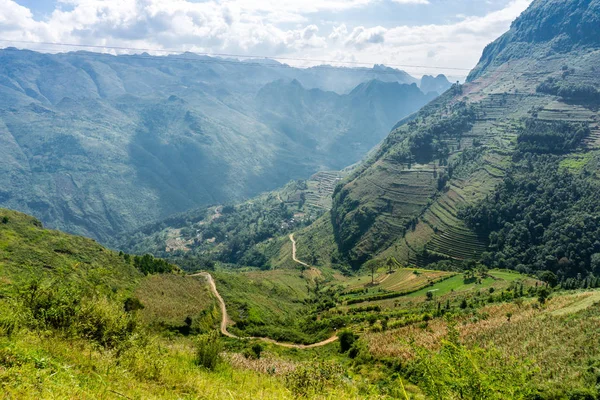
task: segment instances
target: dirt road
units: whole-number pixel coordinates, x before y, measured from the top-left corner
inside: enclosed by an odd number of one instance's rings
[[[295,241],[293,233],[289,235],[289,239],[291,240],[292,244],[292,255],[293,261],[295,261],[297,263],[307,267],[309,268],[311,267],[307,264],[297,259],[296,254],[296,241]]]
[[[226,329],[230,320],[227,311],[225,303],[222,297],[218,291],[213,277],[207,272],[203,272],[192,276],[202,276],[206,278],[209,284],[211,291],[218,301],[220,306],[222,317],[220,326],[220,330],[222,334],[228,337],[245,340],[249,340],[254,339],[279,346],[288,348],[303,349],[309,349],[324,346],[337,340],[337,334],[321,342],[308,345],[295,344],[291,343],[279,342],[268,338],[254,337],[240,337],[231,333]],[[293,238],[291,234],[289,238]],[[294,248],[295,250],[295,243]]]

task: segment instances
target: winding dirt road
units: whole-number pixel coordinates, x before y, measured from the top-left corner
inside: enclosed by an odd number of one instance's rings
[[[311,267],[307,264],[297,259],[296,254],[296,241],[295,241],[293,233],[289,235],[289,238],[292,243],[292,257],[293,261],[297,263],[307,267],[309,268]]]
[[[279,342],[272,339],[259,337],[240,337],[230,333],[227,329],[230,319],[228,315],[225,302],[217,289],[216,284],[212,276],[207,272],[202,272],[190,276],[202,276],[206,278],[212,293],[218,301],[221,311],[222,317],[220,326],[220,330],[223,335],[232,338],[244,340],[250,340],[254,339],[279,346],[288,348],[303,349],[309,349],[323,346],[338,340],[337,334],[323,341],[308,345]],[[305,266],[311,267],[296,258],[296,243],[292,233],[289,237],[292,242],[293,248],[292,257],[295,262]]]

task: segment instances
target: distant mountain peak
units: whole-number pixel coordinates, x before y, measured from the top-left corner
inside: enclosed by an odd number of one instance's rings
[[[580,48],[600,49],[600,0],[535,0],[512,24],[510,30],[485,48],[479,63],[466,80],[472,81],[482,74],[489,66],[501,64],[509,60],[521,58],[532,54],[547,55],[554,53],[565,53]]]
[[[435,92],[436,93],[441,94],[450,88],[452,85],[444,74],[439,74],[435,77],[431,75],[424,75],[421,79],[420,85],[419,86],[422,92],[425,93]]]

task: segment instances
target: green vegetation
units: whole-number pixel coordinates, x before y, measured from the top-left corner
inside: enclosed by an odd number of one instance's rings
[[[552,77],[549,77],[536,88],[537,92],[559,96],[568,101],[574,102],[582,104],[593,105],[600,102],[600,92],[594,86],[582,84],[568,83],[556,79]],[[568,76],[568,74],[563,74],[563,76]]]
[[[268,193],[234,206],[222,206],[193,210],[147,226],[135,232],[124,235],[115,241],[115,246],[130,252],[140,254],[148,252],[171,261],[190,271],[201,269],[215,270],[215,262],[270,269],[271,266],[266,254],[269,241],[277,237],[286,235],[309,224],[325,212],[322,204],[331,194],[337,178],[341,173],[319,173],[307,181],[294,181],[277,191]]]
[[[117,253],[104,248],[92,240],[86,238],[68,235],[61,232],[43,229],[42,224],[35,218],[19,213],[0,208],[0,217],[7,222],[0,224],[0,272],[5,284],[15,283],[28,277],[34,278],[42,274],[46,275],[60,281],[88,282],[105,282],[107,286],[116,288],[133,287],[138,279],[144,275],[133,266],[132,257],[121,256]]]
[[[218,331],[213,331],[208,334],[204,334],[197,339],[196,348],[196,363],[201,366],[209,370],[214,370],[220,361],[220,354],[222,350],[222,346],[220,342],[220,335]]]
[[[141,321],[159,332],[164,330],[184,334],[206,333],[217,328],[220,320],[220,313],[214,300],[211,296],[205,281],[202,277],[189,277],[171,274],[163,274],[159,275],[150,275],[142,279],[134,290],[134,297],[139,300],[144,307],[137,312]]]
[[[529,119],[525,122],[525,126],[519,131],[517,138],[517,149],[522,152],[544,153],[565,153],[575,149],[579,146],[583,139],[590,134],[590,128],[581,123],[577,125],[564,122],[557,122],[549,123]]]
[[[589,368],[600,347],[597,342],[582,339],[597,336],[599,292],[571,292],[565,282],[552,289],[552,274],[539,275],[549,286],[515,272],[488,270],[467,262],[464,273],[402,268],[394,258],[380,264],[375,287],[367,275],[345,277],[327,270],[318,273],[306,268],[213,273],[235,324],[228,329],[242,336],[268,336],[273,339],[309,343],[329,337],[337,329],[340,342],[309,350],[280,348],[273,344],[221,338],[216,329],[221,318],[202,278],[177,275],[178,271],[145,275],[135,267],[132,257],[96,248],[96,256],[116,263],[135,277],[117,287],[109,275],[99,278],[89,269],[64,270],[57,280],[52,269],[14,271],[10,281],[4,272],[0,312],[0,375],[3,394],[22,398],[82,396],[178,398],[184,396],[255,398],[435,398],[437,392],[445,399],[467,394],[471,398],[561,398],[584,395],[596,396],[594,368]],[[43,230],[35,220],[21,214],[3,211],[9,220],[1,237],[17,238],[19,230],[37,231],[36,248],[44,249],[58,237],[65,239],[62,255],[77,258],[85,248],[98,246],[90,239],[77,244],[77,238]],[[541,349],[560,347],[554,343],[560,337],[573,337],[573,343],[551,357],[575,361],[559,363],[564,367],[544,371],[540,368],[551,356]],[[396,297],[363,299],[360,305],[351,305],[350,299],[378,290],[377,286],[397,289]],[[516,345],[511,329],[537,334],[535,349]],[[15,254],[22,254],[18,247],[32,245],[25,240],[15,240],[10,250]],[[421,290],[407,296],[398,291],[410,287]],[[572,358],[583,347],[588,358]],[[89,264],[99,266],[99,260],[89,259]]]
[[[494,194],[476,205],[465,209],[462,215],[473,228],[489,235],[491,251],[482,257],[483,262],[494,268],[514,268],[522,272],[549,270],[559,275],[559,279],[576,278],[579,274],[585,276],[598,273],[591,259],[600,249],[595,245],[600,239],[596,225],[596,216],[599,211],[597,198],[598,188],[597,182],[590,178],[590,172],[586,169],[576,172],[558,168],[558,158],[551,156],[524,155]]]
[[[501,353],[497,351],[479,348],[468,348],[460,341],[458,331],[450,325],[447,339],[442,340],[441,348],[437,352],[432,352],[425,349],[418,349],[411,377],[415,383],[420,383],[426,394],[432,398],[439,399],[445,398],[452,399],[464,398],[485,400],[490,399],[521,399],[533,397],[535,392],[530,386],[530,379],[533,374],[524,363],[513,360],[507,360],[503,358]]]
[[[307,244],[303,258],[325,267],[350,265],[355,272],[369,262],[393,257],[403,264],[424,268],[438,268],[442,262],[460,269],[463,262],[473,260],[495,268],[510,268],[528,272],[551,270],[564,280],[582,275],[574,285],[580,285],[592,271],[591,262],[595,244],[593,193],[596,189],[597,150],[600,146],[596,95],[600,82],[596,69],[600,43],[584,31],[597,22],[598,1],[585,2],[544,0],[535,2],[512,26],[508,33],[486,48],[480,62],[464,85],[457,85],[410,117],[400,122],[378,149],[336,187],[331,215],[304,229],[298,238],[326,244],[320,247]],[[562,258],[566,266],[557,265]]]
[[[593,28],[598,25],[599,0],[536,0],[502,39],[489,46],[465,85],[455,85],[434,102],[397,125],[390,137],[338,185],[338,173],[328,172],[238,205],[214,206],[179,215],[134,234],[126,244],[140,256],[109,251],[91,240],[43,229],[38,219],[0,209],[0,393],[7,398],[168,398],[462,399],[589,400],[600,398],[600,257],[598,175],[600,139],[597,110],[590,100],[598,83],[595,72],[600,44]],[[261,120],[282,128],[290,143],[306,149],[340,145],[307,135],[337,95],[306,90],[295,81],[260,84]],[[180,131],[209,143],[214,139],[192,113],[187,115],[185,100],[171,97],[169,107],[145,107],[135,151],[168,158]],[[357,101],[378,92],[388,95],[388,85],[368,81],[348,95]],[[84,153],[71,138],[46,141],[48,155],[57,147],[69,148],[74,158]],[[211,270],[218,293],[205,281],[206,273],[186,277],[172,262],[190,271]],[[188,168],[183,155],[181,165],[160,177],[178,187],[170,173]],[[70,180],[57,182],[65,187],[79,186],[81,177],[74,173]],[[151,181],[161,162],[139,174]],[[295,112],[301,114],[293,126],[282,117]],[[296,255],[294,259],[288,233],[295,233]],[[228,313],[220,310],[222,296]],[[252,122],[240,116],[240,125]],[[326,198],[333,193],[331,208]],[[322,119],[325,124],[341,121]]]

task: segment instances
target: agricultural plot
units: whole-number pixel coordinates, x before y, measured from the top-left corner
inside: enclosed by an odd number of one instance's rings
[[[324,172],[319,172],[311,177],[307,182],[307,189],[305,193],[306,205],[328,210],[331,208],[331,198],[336,185],[343,178],[344,174],[338,171],[322,171]]]
[[[441,271],[434,271],[430,270],[402,268],[390,274],[381,271],[374,279],[374,285],[371,284],[371,277],[366,275],[355,277],[343,283],[347,291],[352,291],[358,289],[369,289],[390,291],[407,292],[426,286],[441,279],[452,275],[452,273]]]

